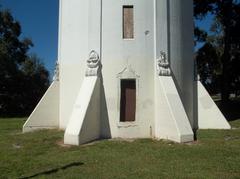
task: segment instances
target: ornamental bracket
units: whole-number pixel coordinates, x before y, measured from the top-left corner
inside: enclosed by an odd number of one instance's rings
[[[98,74],[101,69],[101,64],[99,54],[94,50],[92,50],[89,55],[89,58],[87,60],[87,68],[85,76],[89,77],[94,76],[98,76]]]
[[[160,54],[159,58],[157,58],[157,72],[159,76],[171,76],[171,74],[170,65],[165,52],[161,51]]]

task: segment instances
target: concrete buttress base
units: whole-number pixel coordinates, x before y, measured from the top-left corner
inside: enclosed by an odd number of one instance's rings
[[[100,110],[100,78],[96,76],[91,76],[93,77],[85,77],[83,81],[82,85],[75,103],[73,109],[70,119],[65,132],[64,139],[64,143],[67,144],[74,145],[78,145],[92,141],[100,138],[101,137],[100,126],[100,121],[101,117]]]
[[[23,127],[23,132],[30,132],[35,130],[44,129],[58,128],[59,124],[59,81],[53,81],[53,82],[48,89],[34,110],[28,119],[25,123]]]
[[[156,107],[155,112],[156,110],[155,119],[155,133],[156,138],[172,140],[176,142],[189,142],[194,140],[194,135],[189,121],[181,100],[174,82],[171,76],[161,76],[157,78],[156,87]]]
[[[211,97],[205,88],[199,80],[198,82],[198,121],[199,129],[231,129],[231,127],[222,113],[219,109],[218,107],[212,99]]]

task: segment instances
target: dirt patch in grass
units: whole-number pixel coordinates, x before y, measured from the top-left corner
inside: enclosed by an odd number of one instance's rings
[[[64,144],[64,140],[62,138],[60,141],[59,139],[56,143],[57,145],[63,148],[70,148],[74,146],[70,145]]]

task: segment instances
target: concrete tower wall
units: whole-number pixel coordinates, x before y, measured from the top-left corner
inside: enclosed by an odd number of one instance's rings
[[[154,64],[155,60],[154,51],[154,0],[127,0],[121,1],[103,0],[102,21],[102,63],[103,67],[102,69],[104,92],[105,94],[112,137],[120,137],[127,138],[131,137],[135,138],[144,137],[150,137],[152,134],[154,115]],[[120,122],[120,105],[121,87],[120,85],[121,79],[130,79],[132,78],[136,79],[136,122]],[[122,13],[124,5],[132,5],[134,13],[134,39],[123,39],[123,30]]]
[[[169,12],[168,13],[169,23],[168,27],[169,37],[169,56],[174,79],[180,95],[187,114],[193,129],[194,128],[197,129],[197,82],[194,78],[194,71],[193,48],[193,26],[194,28],[193,19],[193,4],[192,0],[169,0],[168,3]]]
[[[128,71],[130,66],[134,73],[134,78],[139,77],[137,80],[137,93],[138,97],[136,113],[138,122],[148,123],[148,129],[144,132],[144,136],[150,136],[150,120],[154,118],[153,102],[154,94],[153,84],[154,70],[154,25],[154,1],[139,0],[137,1],[119,1],[103,0],[102,3],[103,12],[102,16],[103,18],[102,22],[95,20],[101,15],[96,13],[94,8],[90,8],[89,4],[94,2],[94,0],[71,0],[71,2],[64,0],[60,0],[60,17],[59,50],[60,72],[60,128],[65,128],[67,124],[78,92],[81,86],[85,71],[87,58],[91,48],[101,54],[103,67],[102,73],[104,86],[107,102],[107,106],[109,110],[109,117],[113,135],[117,132],[119,128],[126,129],[126,126],[115,125],[119,122],[119,93],[121,72]],[[134,5],[134,18],[135,24],[134,39],[128,40],[122,38],[122,5]],[[102,37],[100,47],[91,45],[96,42],[96,38],[89,39],[89,37],[101,35],[89,29],[92,27],[89,23],[94,19],[96,24],[102,23]],[[136,131],[143,131],[141,130],[136,128]],[[126,76],[123,78],[128,78],[131,76]],[[97,51],[101,48],[102,52]],[[123,77],[126,74],[122,73]],[[142,120],[147,118],[149,120]]]
[[[60,0],[59,35],[59,49],[60,85],[60,128],[65,129],[67,125],[69,119],[71,115],[72,109],[81,86],[85,72],[86,64],[86,60],[88,57],[89,52],[88,49],[88,32],[88,18],[89,14],[88,7],[88,0]]]
[[[60,0],[59,54],[60,68],[60,128],[66,128],[70,118],[75,101],[81,86],[85,74],[86,66],[86,61],[91,50],[95,50],[100,56],[102,64],[102,89],[101,93],[103,97],[102,104],[103,107],[101,113],[102,117],[107,119],[111,135],[111,137],[121,137],[125,138],[134,137],[154,137],[155,121],[155,110],[162,106],[156,106],[155,86],[158,82],[157,78],[156,61],[162,51],[166,52],[170,60],[172,69],[186,110],[192,124],[194,119],[193,96],[193,85],[192,36],[192,29],[188,27],[192,22],[192,12],[187,10],[185,12],[183,8],[192,8],[192,4],[191,0],[184,0],[180,2],[176,0],[125,0],[121,1],[105,0]],[[136,93],[137,97],[136,106],[136,122],[127,123],[120,123],[120,109],[121,79],[136,79]],[[134,12],[134,39],[123,39],[123,25],[122,21],[123,17],[122,13],[124,4],[133,6]],[[161,120],[166,119],[160,113]]]

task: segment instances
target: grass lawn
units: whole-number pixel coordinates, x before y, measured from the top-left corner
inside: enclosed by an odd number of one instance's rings
[[[43,131],[25,134],[21,134],[21,128],[25,119],[0,119],[0,178],[85,178],[166,178],[240,178],[240,119],[230,123],[235,128],[232,130],[202,130],[198,132],[198,141],[191,144],[177,144],[166,141],[156,141],[148,139],[132,141],[121,141],[107,140],[79,147],[64,147],[60,145],[63,138],[63,132],[55,130]]]

